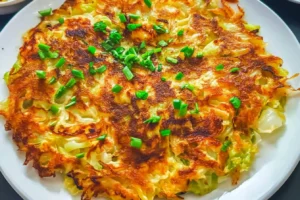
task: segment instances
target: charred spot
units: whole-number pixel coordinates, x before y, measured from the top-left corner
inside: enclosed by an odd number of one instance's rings
[[[262,75],[266,77],[273,78],[279,78],[276,74],[276,73],[273,68],[272,66],[264,66],[260,69],[262,69]]]
[[[69,37],[78,37],[83,38],[87,35],[87,31],[84,29],[80,28],[78,29],[70,30],[66,30],[66,36]]]
[[[67,173],[67,175],[68,177],[73,179],[74,183],[79,190],[82,190],[83,188],[80,183],[79,180],[80,179],[75,176],[79,175],[73,171],[71,171]]]
[[[87,64],[93,61],[93,58],[91,54],[90,54],[85,50],[81,49],[77,49],[75,52],[75,56],[74,58],[79,65],[82,65]]]
[[[167,24],[169,24],[168,20],[164,19],[158,19],[155,21],[161,22]]]
[[[156,96],[156,101],[158,102],[162,102],[166,100],[167,98],[171,97],[175,97],[175,93],[174,92],[171,88],[168,82],[157,82],[154,86],[154,88]]]

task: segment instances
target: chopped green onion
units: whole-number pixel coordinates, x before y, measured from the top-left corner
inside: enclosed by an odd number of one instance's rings
[[[102,65],[100,68],[96,69],[96,72],[101,74],[105,72],[107,69],[106,65]]]
[[[182,79],[184,76],[185,75],[181,72],[177,73],[177,75],[175,77],[176,80],[182,80]]]
[[[178,36],[183,36],[184,32],[184,30],[179,30],[177,33]]]
[[[144,2],[147,6],[147,7],[151,8],[152,4],[151,0],[144,0]]]
[[[236,67],[234,69],[233,67],[230,71],[230,73],[234,73],[239,71],[240,69]]]
[[[197,53],[196,57],[199,58],[203,58],[204,56],[205,55],[201,52]]]
[[[160,72],[162,71],[162,64],[158,64],[158,66],[157,71]]]
[[[169,63],[173,64],[177,64],[178,63],[178,59],[170,57],[166,57],[166,61]]]
[[[194,52],[194,48],[191,48],[187,46],[185,47],[182,49],[181,48],[181,52],[183,52],[185,56],[185,57],[189,58],[192,57],[192,56]]]
[[[110,40],[116,44],[119,44],[121,39],[122,39],[122,36],[116,29],[112,29],[114,30],[111,30],[109,37]]]
[[[140,49],[142,49],[146,48],[146,42],[144,40],[140,45]]]
[[[167,79],[164,77],[163,78],[162,76],[161,81],[166,82]]]
[[[167,29],[166,30],[163,26],[159,25],[153,25],[153,29],[159,34],[163,34],[168,32]]]
[[[59,54],[56,52],[48,52],[49,59],[50,58],[51,58],[55,59],[59,57]]]
[[[71,71],[73,76],[76,78],[83,79],[84,79],[84,75],[83,71],[74,69],[72,69],[72,71]]]
[[[179,111],[179,115],[182,117],[186,115],[187,114],[188,104],[184,103],[181,103]]]
[[[119,17],[120,21],[123,23],[127,22],[127,20],[125,14],[121,13],[120,12]]]
[[[97,32],[101,32],[106,33],[106,30],[107,26],[105,22],[101,21],[100,21],[94,24],[94,31]]]
[[[133,31],[141,27],[143,25],[141,24],[128,24],[127,27],[128,30]]]
[[[160,41],[159,41],[158,45],[162,47],[166,47],[168,44],[166,41],[162,40]]]
[[[122,71],[123,71],[123,72],[125,75],[127,79],[127,80],[131,80],[135,77],[134,76],[130,69],[126,66],[125,66]]]
[[[148,92],[147,92],[143,90],[140,90],[136,92],[136,97],[139,99],[146,100],[148,97]]]
[[[135,14],[129,14],[129,17],[132,19],[136,20],[140,18],[140,16]]]
[[[43,61],[46,57],[43,51],[41,50],[39,50],[38,53],[39,56]]]
[[[119,93],[123,88],[123,87],[117,84],[113,86],[112,91],[114,93]]]
[[[160,133],[162,137],[165,137],[171,135],[171,130],[169,129],[164,129],[166,130],[161,130]]]
[[[232,142],[227,140],[227,141],[224,142],[221,148],[221,151],[226,152],[231,144],[232,144]]]
[[[130,146],[136,148],[140,149],[142,145],[142,140],[138,138],[132,137],[131,136],[130,145]]]
[[[191,85],[187,83],[188,84],[184,84],[181,88],[183,89],[187,89],[191,91],[194,91],[195,87],[194,89],[194,86]]]
[[[50,110],[55,116],[59,111],[60,110],[58,106],[54,105],[53,104],[50,108]]]
[[[105,135],[101,135],[101,136],[97,138],[97,140],[102,141],[106,139],[107,135],[108,134],[103,134]]]
[[[97,47],[91,46],[88,47],[88,52],[89,52],[93,55],[95,55],[97,49],[95,48]]]
[[[67,109],[71,107],[77,103],[77,99],[74,95],[74,97],[72,97],[70,103],[65,106],[66,110]]]
[[[67,82],[66,87],[66,88],[70,88],[69,89],[73,87],[76,83],[77,81],[73,78],[72,78]]]
[[[10,83],[9,82],[9,78],[10,72],[9,71],[5,73],[3,78],[6,84]]]
[[[233,106],[235,109],[239,109],[241,105],[241,100],[237,97],[232,97],[230,100],[230,102]]]
[[[220,64],[216,66],[216,71],[220,71],[224,69],[224,65],[222,64]]]
[[[43,17],[48,16],[52,14],[52,8],[47,9],[38,11],[41,16]]]
[[[48,52],[49,51],[51,47],[45,44],[41,43],[38,45],[38,46],[40,50],[45,51],[43,52]]]
[[[53,77],[49,80],[49,84],[51,84],[51,85],[55,83],[57,80],[55,77]]]
[[[65,58],[61,57],[57,63],[56,63],[55,67],[59,68],[63,66],[65,64],[66,60]]]
[[[147,56],[149,57],[145,60],[143,60],[140,62],[140,66],[141,65],[147,68],[151,71],[154,72],[156,69],[151,59],[150,60],[150,56]]]
[[[181,105],[182,101],[178,99],[174,99],[173,101],[173,105],[174,109],[175,109],[179,110]]]
[[[63,19],[62,17],[58,19],[58,21],[61,25],[64,24],[64,20],[65,22],[64,17]]]
[[[94,62],[90,62],[89,65],[89,72],[91,75],[95,75],[96,73],[96,71],[94,67]]]
[[[84,153],[80,153],[76,155],[76,158],[79,159],[84,158],[85,154]]]
[[[113,45],[110,44],[110,41],[104,41],[106,42],[102,42],[101,45],[106,51],[110,51],[114,48]]]
[[[46,77],[46,72],[42,70],[36,70],[36,74],[39,79],[45,79]]]
[[[156,115],[151,116],[149,119],[148,119],[143,122],[145,123],[158,123],[161,119],[161,117]]]
[[[199,108],[198,103],[195,103],[195,109],[191,111],[191,114],[199,114],[200,110],[199,112]]]
[[[162,48],[155,48],[154,50],[153,48],[153,53],[158,53],[162,51]]]
[[[66,90],[66,86],[61,86],[57,91],[55,95],[55,99],[59,99],[60,98],[65,94]]]

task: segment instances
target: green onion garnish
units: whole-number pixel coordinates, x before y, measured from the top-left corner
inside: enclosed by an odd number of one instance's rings
[[[41,16],[43,17],[48,16],[52,14],[52,8],[47,9],[38,11]]]
[[[166,82],[167,79],[164,77],[163,78],[162,76],[161,81]]]
[[[48,52],[49,51],[51,47],[45,44],[40,43],[38,46],[39,49],[45,52]]]
[[[168,43],[166,41],[162,40],[158,42],[158,45],[162,47],[164,47],[168,45]]]
[[[179,111],[179,116],[183,117],[184,116],[187,114],[188,104],[185,103],[181,103]]]
[[[185,47],[182,49],[181,48],[181,52],[183,52],[185,56],[185,57],[189,58],[192,57],[192,56],[194,52],[194,48],[191,48],[187,46]]]
[[[142,49],[146,48],[146,42],[145,41],[141,42],[141,43],[139,48]]]
[[[89,65],[89,72],[91,75],[95,75],[96,73],[96,71],[94,67],[94,62],[90,62]]]
[[[234,73],[239,71],[240,69],[236,67],[234,69],[233,67],[230,71],[230,73]]]
[[[106,30],[107,26],[105,22],[101,21],[100,21],[94,24],[94,31],[99,32],[107,33],[106,32]]]
[[[152,4],[151,0],[144,0],[144,2],[147,6],[147,7],[151,8]]]
[[[55,59],[59,57],[59,54],[56,52],[48,52],[48,57],[51,58]]]
[[[132,137],[131,136],[130,145],[130,146],[136,148],[140,149],[142,145],[142,140],[138,138]]]
[[[160,133],[162,137],[165,137],[171,135],[171,130],[169,129],[164,129],[166,130],[161,130]]]
[[[110,40],[116,44],[119,44],[122,38],[122,36],[116,29],[112,29],[114,30],[111,30],[109,37]]]
[[[195,103],[195,109],[189,112],[192,114],[199,114],[200,110],[199,112],[199,108],[198,103]]]
[[[63,19],[62,17],[58,19],[58,21],[61,25],[64,24],[64,20],[65,22],[64,17]]]
[[[126,66],[125,66],[122,71],[123,71],[123,72],[125,75],[127,79],[127,80],[131,80],[135,77],[134,76],[130,69]]]
[[[140,16],[135,14],[129,14],[129,17],[132,19],[136,20],[140,18]]]
[[[74,95],[71,99],[70,103],[65,106],[66,110],[67,109],[71,107],[77,103],[77,99]]]
[[[85,154],[84,153],[80,153],[76,155],[76,158],[79,159],[84,158]]]
[[[140,90],[135,93],[137,98],[139,99],[146,100],[148,97],[148,92],[147,92],[143,90]]]
[[[71,71],[73,76],[76,78],[83,79],[84,79],[84,75],[83,71],[74,69],[72,69],[72,71]]]
[[[56,63],[55,67],[59,68],[63,66],[65,64],[66,60],[65,58],[61,57],[57,63]]]
[[[205,55],[201,52],[197,53],[196,57],[199,58],[203,58],[204,56]]]
[[[220,71],[224,69],[224,65],[222,64],[220,64],[216,66],[216,71]]]
[[[113,86],[112,91],[114,93],[119,93],[123,88],[123,87],[117,84]]]
[[[49,80],[49,84],[51,84],[51,85],[55,83],[57,80],[55,77],[53,77]]]
[[[163,26],[159,25],[153,25],[153,29],[159,34],[163,34],[168,32],[167,29],[166,30]]]
[[[59,111],[60,110],[58,106],[57,105],[53,105],[50,107],[50,112],[51,110],[52,114],[56,115]]]
[[[178,62],[179,61],[175,58],[170,57],[166,57],[166,61],[169,63],[173,64],[177,64]]]
[[[191,91],[194,91],[195,87],[194,89],[194,86],[193,86],[188,83],[186,84],[184,84],[181,88],[183,89],[187,89]]]
[[[184,30],[179,30],[177,34],[179,36],[183,36],[184,32]]]
[[[106,51],[110,51],[114,48],[112,44],[111,45],[110,41],[104,41],[106,42],[102,42],[101,45]]]
[[[178,99],[174,99],[173,101],[173,105],[174,109],[175,109],[179,110],[181,105],[182,101]]]
[[[158,64],[158,66],[157,71],[160,72],[162,71],[162,64]]]
[[[101,135],[101,136],[97,138],[97,140],[102,141],[106,139],[107,135],[108,134],[103,134],[105,135]]]
[[[97,49],[95,48],[97,47],[91,46],[88,47],[88,52],[92,54],[93,55],[95,55]]]
[[[46,77],[46,72],[42,70],[36,70],[36,74],[39,79],[45,79]]]
[[[39,50],[38,53],[39,56],[43,61],[46,57],[43,51],[41,50]]]
[[[102,65],[100,68],[96,69],[96,72],[101,74],[105,72],[107,69],[106,65]]]
[[[241,100],[237,97],[232,97],[230,100],[230,102],[233,106],[235,109],[239,109],[241,105]]]
[[[133,31],[141,27],[143,25],[141,24],[128,24],[127,27],[128,30]]]
[[[184,76],[185,75],[181,72],[177,73],[177,75],[175,77],[176,80],[182,80],[182,79]]]
[[[125,14],[121,13],[120,12],[119,17],[120,21],[123,23],[127,22],[127,20]]]
[[[66,86],[61,86],[57,91],[55,95],[55,99],[58,99],[64,95],[66,91]]]
[[[232,144],[230,140],[229,142],[228,140],[224,142],[221,148],[221,151],[225,152],[225,150],[226,152],[231,144]]]
[[[72,78],[67,82],[66,87],[66,88],[70,89],[71,88],[75,85],[77,81],[73,78]]]
[[[151,116],[149,119],[148,119],[143,122],[145,123],[158,123],[161,119],[161,117],[156,115]]]

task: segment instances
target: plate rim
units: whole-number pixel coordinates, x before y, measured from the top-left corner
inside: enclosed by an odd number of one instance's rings
[[[286,175],[279,181],[278,181],[269,188],[263,195],[259,196],[258,195],[258,199],[268,199],[278,191],[287,180],[293,172],[297,166],[300,161],[300,151],[298,154],[298,159],[295,159],[289,166]],[[284,20],[271,8],[265,3],[260,0],[255,0],[262,6],[273,14],[282,24],[290,34],[296,45],[300,53],[300,44],[295,34],[294,33]],[[0,167],[0,171],[3,176],[5,179],[13,189],[22,199],[27,200],[32,200],[30,199],[30,195],[20,187],[19,187],[14,183],[17,181],[14,181],[10,178],[9,178],[2,168],[1,164]],[[15,21],[21,14],[25,10],[37,1],[37,0],[36,1],[32,1],[24,7],[16,14],[14,15],[4,27],[0,33],[0,38],[2,34],[4,32],[5,32],[9,25]],[[6,3],[3,7],[23,2],[25,0],[14,0],[16,1],[11,1]],[[294,0],[290,0],[290,1],[295,2]],[[0,9],[2,5],[0,3]]]

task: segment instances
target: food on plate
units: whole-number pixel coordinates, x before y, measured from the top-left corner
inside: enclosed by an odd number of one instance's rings
[[[9,98],[1,104],[0,112],[6,119],[5,129],[11,132],[14,141],[20,150],[26,153],[25,165],[31,162],[41,177],[50,177],[59,174],[63,174],[66,188],[74,195],[80,194],[84,200],[99,196],[115,199],[152,199],[156,197],[168,199],[178,199],[187,191],[201,196],[216,189],[221,181],[230,177],[233,184],[237,184],[242,173],[249,170],[257,152],[261,134],[270,134],[285,124],[284,107],[287,91],[292,87],[286,83],[288,73],[282,66],[283,60],[266,52],[264,40],[258,33],[261,27],[244,21],[244,10],[238,6],[236,1],[200,0],[122,0],[67,0],[59,9],[55,10],[51,8],[37,12],[43,18],[38,25],[26,33],[17,61],[5,77],[9,91]]]

